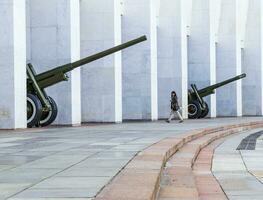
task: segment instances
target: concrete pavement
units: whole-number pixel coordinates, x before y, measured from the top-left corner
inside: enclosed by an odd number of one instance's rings
[[[181,134],[191,130],[209,127],[213,127],[231,124],[235,124],[245,122],[262,120],[263,118],[255,117],[257,118],[230,118],[195,120],[189,120],[182,124],[174,123],[168,124],[162,121],[99,125],[100,124],[75,127],[40,129],[35,129],[16,131],[0,131],[0,199],[58,199],[69,198],[92,199],[115,175],[119,173],[126,164],[140,151],[164,138]]]
[[[263,152],[261,149],[257,150],[257,148],[254,150],[235,150],[244,137],[245,138],[262,130],[263,129],[246,132],[233,137],[227,140],[217,148],[214,155],[213,166],[212,170],[214,175],[217,179],[223,189],[229,200],[261,200],[263,196],[263,184],[262,180],[263,168]]]

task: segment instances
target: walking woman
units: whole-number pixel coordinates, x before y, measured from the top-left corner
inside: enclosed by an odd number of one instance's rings
[[[178,98],[177,95],[175,91],[172,91],[171,94],[171,111],[169,119],[165,122],[170,123],[171,121],[175,116],[176,114],[180,120],[179,123],[182,123],[183,121],[183,119],[180,112],[179,113],[180,107],[178,102]]]

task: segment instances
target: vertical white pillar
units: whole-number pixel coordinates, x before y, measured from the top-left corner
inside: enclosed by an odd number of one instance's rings
[[[210,28],[211,34],[214,30],[215,34],[214,32],[215,35],[210,34],[210,39],[211,41],[215,40],[215,47],[213,43],[210,43],[211,47],[210,46],[211,49],[215,48],[214,55],[212,52],[211,55],[211,65],[210,72],[211,84],[216,84],[217,82],[217,78],[216,80],[217,74],[216,76],[217,70],[217,51],[218,35],[220,22],[221,18],[222,0],[213,0],[215,1],[210,1],[210,7],[211,13],[214,12],[214,14],[212,14],[210,20],[212,20],[211,26]],[[216,96],[217,90],[214,90],[215,94],[210,97],[211,98],[210,115],[212,117],[216,117],[217,115],[217,98]],[[214,103],[214,107],[213,105]]]
[[[263,70],[262,54],[263,42],[262,44],[263,34],[262,30],[263,24],[263,19],[262,14],[263,10],[262,8],[263,2],[260,0],[250,0],[249,3],[248,16],[246,26],[246,31],[244,43],[242,71],[248,75],[243,81],[242,90],[243,88],[243,115],[250,115],[254,116],[263,114],[262,110],[263,108],[262,99],[263,91],[262,93],[263,84],[262,86],[263,74],[262,76]]]
[[[151,28],[150,32],[151,38],[151,73],[150,71],[151,77],[151,120],[158,120],[158,81],[157,62],[157,36],[157,25],[159,13],[160,0],[151,0],[150,4],[151,6],[150,14],[151,24]]]
[[[86,122],[88,121],[99,122],[122,122],[122,81],[121,76],[122,72],[121,65],[121,52],[116,53],[96,61],[87,65],[82,68],[81,83],[82,81],[82,120]],[[83,0],[81,3],[81,56],[86,57],[117,45],[121,44],[121,4],[120,0],[108,0],[110,1],[100,0],[93,1],[87,0]]]
[[[70,45],[71,53],[70,51],[71,63],[80,59],[80,5],[79,0],[71,0],[70,3],[70,14],[69,12],[70,18],[70,24],[69,26],[67,25],[70,30]],[[80,68],[73,70],[71,73],[71,89],[70,87],[71,93],[71,99],[65,104],[71,103],[71,120],[69,123],[74,125],[82,123],[81,122],[81,96],[80,75],[81,69]]]
[[[175,3],[176,3],[174,13],[175,11],[176,15],[174,19],[175,23],[173,28],[175,29],[174,42],[174,69],[176,74],[175,77],[176,84],[174,87],[177,94],[179,96],[180,102],[182,106],[182,114],[184,118],[188,118],[188,110],[187,112],[188,104],[188,40],[187,36],[189,32],[189,25],[190,14],[189,10],[191,3],[191,1],[187,0],[188,1],[182,0],[176,0]]]
[[[25,0],[26,2],[26,59],[28,63],[31,59],[31,25],[30,8],[30,0]]]
[[[161,0],[160,3],[159,21],[158,28],[158,112],[159,118],[165,118],[169,115],[170,109],[170,94],[172,90],[175,90],[175,86],[177,85],[176,76],[177,73],[175,64],[176,60],[175,55],[175,44],[174,42],[176,33],[175,24],[175,19],[177,18],[175,10],[177,5],[176,1],[172,0]]]
[[[215,84],[216,68],[216,1],[206,0],[194,0],[193,3],[192,18],[190,34],[189,39],[189,57],[188,63],[189,77],[188,84],[196,84],[199,89]],[[216,114],[216,98],[215,94],[205,97],[205,100],[209,106],[210,110],[210,116],[215,118]]]
[[[123,119],[129,120],[140,119],[146,119],[155,120],[158,118],[157,107],[157,26],[157,14],[156,12],[157,0],[142,0],[138,1],[130,0],[123,0],[123,8],[124,12],[122,24],[123,34],[122,32],[123,41],[135,38],[142,35],[147,35],[148,41],[136,46],[123,51]]]
[[[37,72],[42,72],[64,64],[76,61],[80,58],[80,53],[79,10],[79,0],[74,0],[68,1],[60,0],[50,1],[34,0],[30,2],[30,23],[31,35],[30,39],[31,55],[27,57],[32,59],[29,61],[32,62]],[[47,89],[48,95],[55,99],[58,106],[58,116],[55,122],[57,124],[64,124],[73,125],[80,124],[81,120],[80,82],[80,69],[76,69],[69,73],[70,78],[69,82],[64,82],[53,86]]]
[[[160,11],[158,31],[158,106],[159,118],[165,118],[169,115],[170,109],[170,95],[171,91],[175,90],[180,98],[180,102],[183,107],[183,115],[185,119],[187,116],[187,49],[187,37],[189,17],[188,14],[189,14],[186,3],[189,3],[189,1],[173,0],[160,0]]]
[[[260,53],[261,61],[261,83],[260,81],[261,87],[261,115],[263,115],[263,77],[262,79],[263,75],[263,49],[261,49],[261,55]],[[260,44],[261,44],[261,48],[263,48],[263,2],[261,1],[260,0],[261,5],[260,3],[260,9],[261,9],[260,13],[260,17],[261,21],[260,26],[261,39]]]
[[[22,128],[26,128],[26,24],[25,13],[26,9],[25,0],[1,0],[0,5],[0,67],[0,128],[5,129]]]
[[[222,0],[221,18],[219,26],[218,38],[217,53],[217,82],[224,81],[224,80],[235,76],[241,74],[241,29],[241,23],[240,18],[241,14],[240,0]],[[232,83],[227,85],[217,90],[217,116],[242,116],[242,95],[241,80]]]
[[[115,62],[114,76],[115,84],[115,111],[114,109],[115,115],[115,122],[122,122],[122,54],[121,52],[117,52],[114,56]],[[115,40],[114,45],[118,45],[121,44],[122,40],[121,21],[122,7],[121,0],[114,0],[114,8],[115,12],[114,17],[114,36]]]
[[[176,49],[177,53],[176,56],[177,60],[176,64],[176,68],[178,71],[179,77],[176,78],[180,80],[179,86],[181,90],[179,93],[180,98],[181,96],[182,114],[183,118],[188,118],[188,40],[187,36],[189,33],[191,14],[192,0],[177,0],[178,4],[178,15],[179,20],[175,28],[176,29],[178,30],[177,35],[176,39],[175,37],[175,42],[178,42],[178,46]]]

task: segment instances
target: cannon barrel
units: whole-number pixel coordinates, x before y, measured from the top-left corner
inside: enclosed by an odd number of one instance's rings
[[[201,97],[203,97],[214,93],[214,90],[218,88],[228,84],[232,82],[236,81],[240,79],[242,79],[246,77],[246,74],[244,73],[242,74],[237,76],[226,80],[221,82],[207,87],[199,90],[198,92]]]
[[[36,80],[38,81],[42,81],[46,79],[48,79],[55,76],[59,74],[64,74],[76,68],[94,61],[100,59],[109,55],[127,48],[147,40],[147,36],[143,36],[138,38],[127,42],[109,49],[101,52],[82,59],[78,61],[60,66],[50,70],[37,75],[36,76]]]
[[[78,67],[94,61],[98,59],[102,58],[116,52],[120,51],[124,49],[142,42],[146,40],[147,40],[146,36],[141,36],[143,37],[140,37],[131,41],[125,43],[109,49],[99,53],[93,55],[75,62],[73,64],[72,62],[72,67],[75,68],[77,68]]]

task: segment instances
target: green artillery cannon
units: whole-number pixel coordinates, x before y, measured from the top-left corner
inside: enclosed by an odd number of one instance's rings
[[[203,98],[212,94],[214,94],[216,89],[230,83],[246,77],[246,74],[241,74],[241,75],[234,77],[219,83],[206,87],[200,90],[198,90],[196,85],[195,84],[191,84],[191,88],[193,89],[189,89],[188,94],[188,118],[193,119],[201,118],[205,118],[208,115],[209,111],[209,107],[207,103],[205,102]]]
[[[109,55],[147,40],[146,36],[143,36],[136,39],[109,49],[101,52],[82,59],[78,61],[60,66],[45,72],[37,74],[30,62],[27,66],[27,127],[39,126],[43,127],[51,124],[56,118],[58,113],[56,102],[50,97],[46,94],[45,88],[52,86],[60,82],[68,80],[67,72],[69,72],[76,68],[102,58]]]

